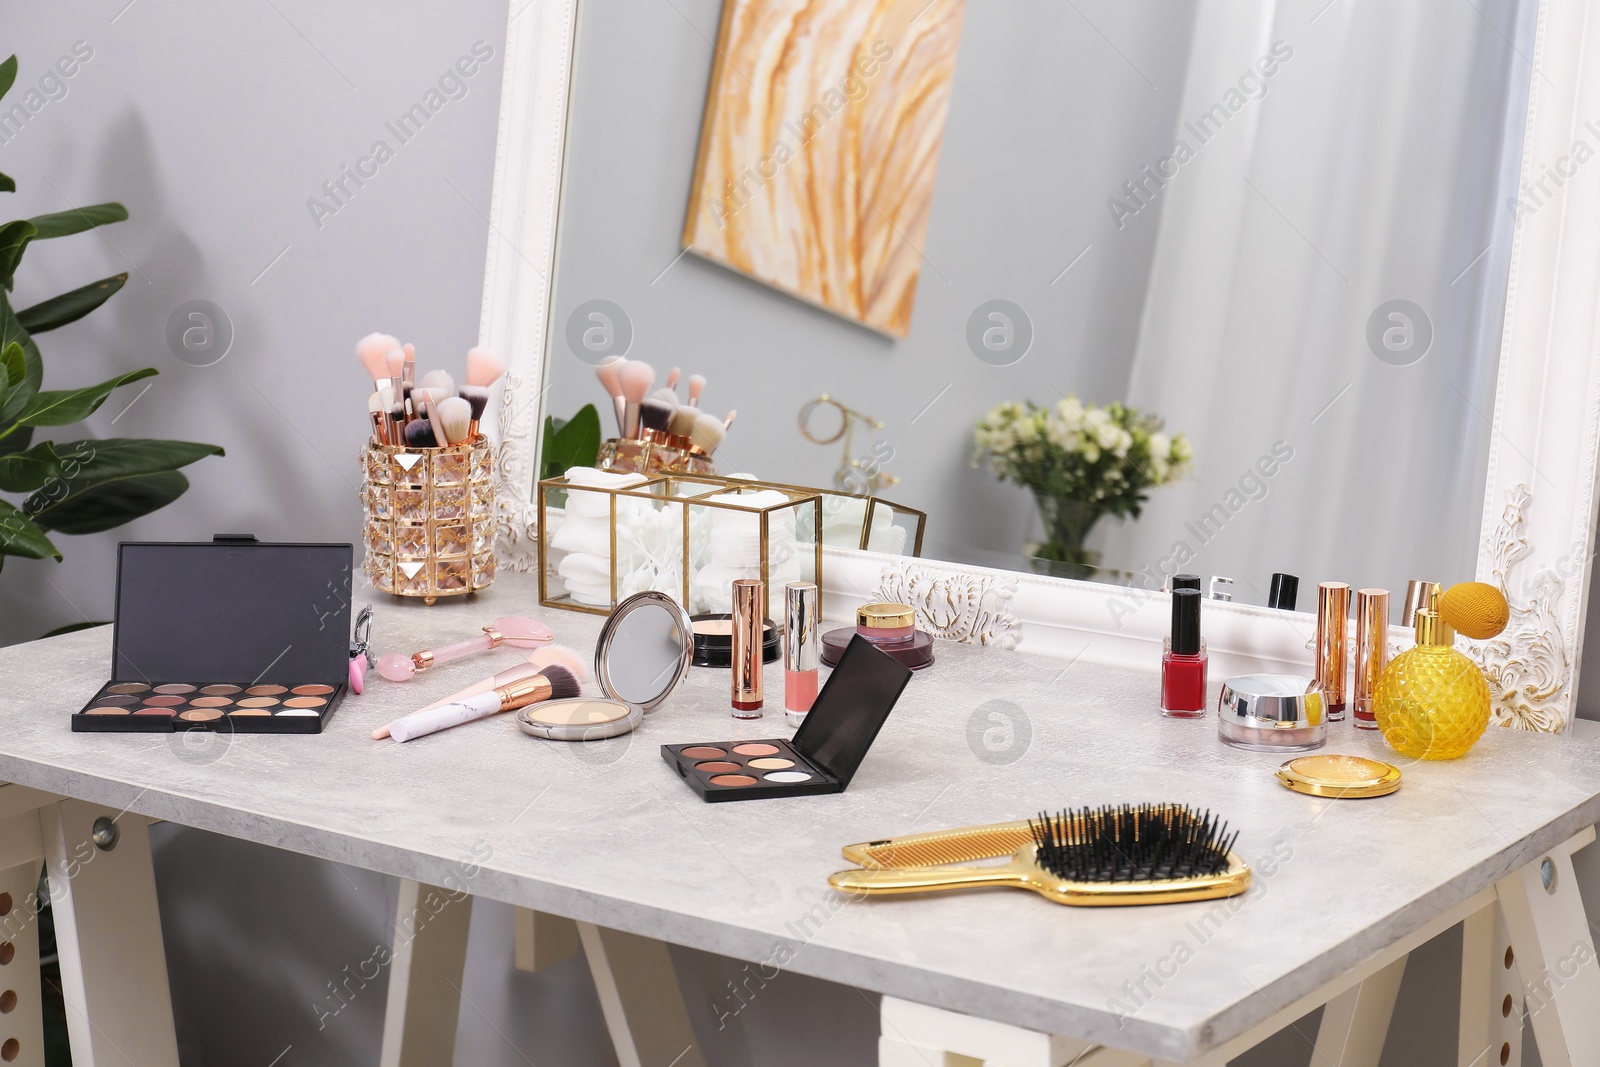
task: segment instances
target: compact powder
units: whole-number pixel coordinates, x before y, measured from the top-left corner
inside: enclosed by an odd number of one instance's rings
[[[766,780],[779,783],[797,783],[811,780],[812,775],[798,771],[776,771],[763,776]]]
[[[263,709],[255,708],[248,708],[233,711],[229,713],[230,717],[249,716],[266,716],[270,717],[272,713]]]
[[[747,786],[757,784],[757,780],[747,775],[737,774],[724,774],[710,778],[711,783],[721,786]]]
[[[143,703],[148,706],[175,707],[187,703],[182,697],[174,696],[162,695],[160,696],[150,696],[145,698]]]
[[[271,684],[250,686],[246,691],[249,695],[256,696],[274,696],[282,694],[288,691],[286,686]]]
[[[273,706],[281,703],[278,699],[274,697],[257,696],[240,699],[238,703],[240,707],[260,708]]]
[[[333,686],[322,684],[298,685],[291,691],[298,696],[324,696],[332,694],[335,690]]]
[[[742,769],[740,765],[736,763],[721,761],[711,761],[697,764],[695,769],[705,773],[717,773],[736,772]]]
[[[290,698],[284,701],[285,707],[298,708],[310,708],[321,707],[327,703],[326,698],[318,697],[303,696]]]
[[[200,690],[201,693],[209,695],[228,695],[237,693],[241,691],[241,687],[236,685],[228,684],[213,684],[204,686]]]
[[[96,715],[126,715],[130,714],[129,709],[124,707],[112,707],[101,706],[88,709],[86,713]]]
[[[680,754],[687,757],[699,759],[706,758],[718,758],[728,755],[723,749],[709,746],[697,746],[683,749]]]
[[[766,770],[783,770],[794,766],[794,761],[779,757],[769,757],[750,760],[748,766],[755,769]]]
[[[694,633],[699,635],[732,637],[732,621],[728,618],[694,620],[692,624]]]
[[[733,751],[741,755],[755,757],[776,755],[780,750],[776,746],[762,743],[746,743],[734,747]]]
[[[215,720],[221,717],[221,712],[211,708],[202,708],[183,711],[178,717],[186,721],[202,722]]]
[[[225,697],[197,697],[190,701],[191,705],[195,707],[225,707],[233,702]]]
[[[154,687],[154,692],[162,694],[183,694],[195,692],[196,686],[184,683],[169,683],[160,685]]]
[[[550,726],[591,726],[614,722],[628,717],[631,711],[629,706],[619,701],[596,699],[573,699],[532,705],[527,708],[525,718],[530,722]],[[714,755],[723,756],[724,752],[718,751]]]
[[[97,698],[94,706],[106,707],[124,705],[131,705],[139,702],[137,698],[132,696],[108,695]]]
[[[132,682],[134,683],[120,683],[108,687],[107,692],[118,694],[133,694],[147,692],[151,687],[144,683]]]

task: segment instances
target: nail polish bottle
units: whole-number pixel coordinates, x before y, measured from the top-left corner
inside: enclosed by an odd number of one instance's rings
[[[1268,599],[1268,607],[1279,610],[1294,611],[1297,604],[1298,576],[1276,571],[1271,577]]]
[[[1165,715],[1175,717],[1199,717],[1204,716],[1207,667],[1207,655],[1200,629],[1201,592],[1197,589],[1179,588],[1172,592],[1171,632],[1162,660],[1161,712]]]

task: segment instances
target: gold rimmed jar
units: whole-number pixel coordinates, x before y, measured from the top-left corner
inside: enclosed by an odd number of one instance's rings
[[[469,443],[445,447],[415,448],[369,444],[363,452],[364,572],[377,590],[400,596],[419,597],[431,605],[440,597],[462,596],[490,586],[497,570],[494,551],[496,499],[491,449],[487,438],[479,436]]]

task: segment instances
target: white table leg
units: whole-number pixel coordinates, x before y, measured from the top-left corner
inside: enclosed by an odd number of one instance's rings
[[[458,1021],[472,902],[471,896],[402,878],[400,885],[380,1059],[381,1067],[431,1067],[452,1062]]]
[[[1312,1061],[1334,1067],[1378,1067],[1408,957],[1403,956],[1332,999],[1325,1005]]]
[[[1511,948],[1511,939],[1498,901],[1463,921],[1462,973],[1457,1067],[1497,1067],[1502,1053],[1506,1056],[1506,1067],[1521,1067],[1523,1004],[1523,988]]]
[[[1499,882],[1496,887],[1511,942],[1511,952],[1503,962],[1514,963],[1520,974],[1528,1015],[1532,1022],[1542,1061],[1547,1067],[1592,1067],[1600,1063],[1600,966],[1576,882],[1570,854],[1595,839],[1591,828]],[[1484,1067],[1500,1064],[1503,1050],[1492,1050]]]
[[[177,1067],[178,1059],[146,818],[74,800],[64,800],[39,809],[39,825],[46,859],[74,1067]],[[116,832],[95,841],[96,822]]]
[[[692,1030],[665,942],[579,922],[577,928],[620,1067],[705,1067]]]
[[[514,908],[514,962],[517,970],[532,973],[541,971],[575,955],[582,950],[576,923],[570,919],[519,906]]]

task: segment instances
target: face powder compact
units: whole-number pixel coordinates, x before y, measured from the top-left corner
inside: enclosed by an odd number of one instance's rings
[[[693,616],[691,620],[693,631],[693,665],[698,667],[730,668],[732,655],[732,617],[730,613],[708,613]],[[781,640],[780,629],[773,619],[763,619],[763,662],[769,663],[778,659],[781,653]]]
[[[691,620],[676,601],[658,592],[646,590],[621,601],[604,624],[596,646],[594,676],[605,698],[580,697],[529,704],[514,712],[519,729],[530,736],[563,741],[599,740],[632,731],[674,691],[689,669],[693,652]]]
[[[1220,740],[1237,747],[1257,751],[1303,751],[1320,747],[1325,743],[1327,730],[1326,709],[1323,692],[1311,678],[1287,675],[1256,674],[1231,677],[1224,683],[1219,697],[1218,732]]]
[[[1365,757],[1327,753],[1287,760],[1276,773],[1277,780],[1291,790],[1313,796],[1336,798],[1362,798],[1382,796],[1400,789],[1402,775],[1400,769],[1390,764]]]

